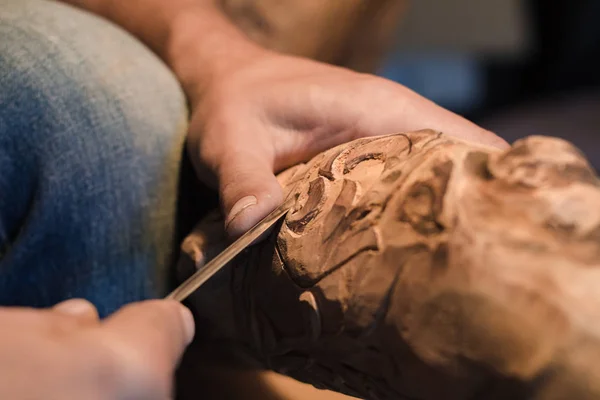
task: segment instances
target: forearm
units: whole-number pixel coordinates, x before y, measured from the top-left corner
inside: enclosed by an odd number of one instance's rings
[[[212,0],[60,0],[107,18],[130,32],[146,44],[168,64],[178,77],[189,97],[197,97],[202,91],[203,87],[212,77],[249,52],[256,51],[257,47],[223,15]]]

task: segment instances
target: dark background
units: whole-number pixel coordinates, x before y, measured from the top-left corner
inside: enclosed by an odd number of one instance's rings
[[[473,120],[510,141],[529,135],[539,134],[562,137],[571,141],[585,153],[596,168],[600,168],[600,0],[575,0],[563,1],[541,0],[523,0],[519,2],[519,15],[510,19],[500,12],[501,3],[493,1],[469,4],[470,0],[452,0],[455,5],[446,19],[436,14],[434,9],[419,11],[424,15],[429,11],[433,17],[423,17],[423,22],[403,22],[418,29],[399,30],[401,34],[418,36],[406,46],[401,39],[382,70],[382,75],[398,81],[440,104]],[[482,44],[485,40],[475,40],[484,33],[500,38],[506,36],[504,48],[497,44]],[[440,30],[437,41],[428,37],[423,50],[419,51],[419,35],[430,32],[434,38],[436,29]],[[419,31],[419,27],[433,21],[437,21]],[[460,40],[474,43],[461,45]]]
[[[487,91],[484,102],[474,113],[484,114],[493,112],[499,108],[582,92],[596,91],[600,83],[600,0],[572,0],[566,1],[530,0],[523,2],[532,35],[532,49],[523,60],[504,62],[500,60],[483,60],[485,71]]]

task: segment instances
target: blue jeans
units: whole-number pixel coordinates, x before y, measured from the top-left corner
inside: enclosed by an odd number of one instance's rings
[[[79,297],[92,301],[104,316],[126,303],[163,295],[167,290],[169,267],[173,254],[177,188],[187,123],[186,101],[176,79],[162,62],[138,41],[109,22],[63,4],[45,0],[0,0],[0,305],[49,306],[66,298]]]

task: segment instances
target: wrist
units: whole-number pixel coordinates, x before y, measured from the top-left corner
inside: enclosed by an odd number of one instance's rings
[[[212,82],[233,66],[245,64],[249,58],[266,50],[251,42],[242,31],[238,30],[217,6],[215,0],[95,0],[60,0],[67,3],[80,7],[111,20],[126,29],[145,43],[161,57],[175,73],[182,85],[189,99],[193,104],[201,96],[209,82]]]
[[[207,90],[210,83],[227,76],[228,72],[267,51],[263,48],[251,41],[231,23],[227,19],[220,11],[213,7],[198,7],[198,9],[180,13],[173,19],[166,50],[165,59],[177,76],[183,87],[192,105],[196,104]]]

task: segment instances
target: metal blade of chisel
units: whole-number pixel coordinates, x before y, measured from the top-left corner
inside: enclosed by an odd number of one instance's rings
[[[182,301],[196,290],[255,241],[264,233],[286,215],[293,203],[289,199],[269,214],[227,248],[195,273],[182,284],[167,296],[166,299],[170,299],[178,301]]]

